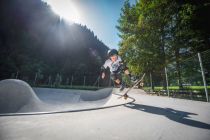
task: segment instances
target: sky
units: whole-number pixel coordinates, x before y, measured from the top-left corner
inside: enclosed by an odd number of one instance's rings
[[[124,0],[42,0],[48,3],[56,14],[60,16],[61,18],[66,19],[70,23],[75,22],[80,24],[85,25],[91,30],[94,32],[94,33],[98,38],[100,40],[106,45],[110,48],[113,48],[118,49],[118,44],[120,40],[119,36],[118,35],[118,30],[116,29],[116,25],[118,24],[117,20],[119,19]],[[134,4],[136,0],[130,0],[130,4]]]

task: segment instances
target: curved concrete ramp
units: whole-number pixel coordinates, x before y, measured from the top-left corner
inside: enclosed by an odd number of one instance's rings
[[[108,88],[95,91],[79,90],[58,89],[46,88],[31,88],[26,82],[19,80],[10,79],[6,80],[0,81],[0,116],[11,115],[25,115],[46,114],[55,113],[74,112],[92,110],[110,107],[117,106],[128,103],[134,101],[134,99],[130,98],[126,100],[122,99],[118,99],[119,95],[114,94],[117,89]]]
[[[11,79],[7,79],[9,80],[4,80],[0,81],[0,113],[15,113],[27,106],[31,106],[31,110],[39,110],[36,105],[41,104],[41,102],[37,97],[32,88],[26,82],[19,80]]]

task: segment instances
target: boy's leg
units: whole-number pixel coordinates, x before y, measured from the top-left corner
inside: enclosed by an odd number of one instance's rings
[[[120,85],[121,81],[118,79],[116,79],[115,82],[117,85]]]
[[[111,73],[111,78],[114,82],[114,85],[118,87],[120,83],[120,81],[121,80],[117,79],[117,75],[115,73]]]
[[[116,75],[118,82],[119,80],[120,90],[121,91],[125,88],[125,84],[122,80],[122,76],[121,73],[119,73]]]
[[[131,76],[130,72],[127,70],[125,70],[124,73],[129,76],[129,78],[131,82],[131,83],[135,83],[137,81],[136,77]]]
[[[119,88],[120,86],[120,91],[121,91],[125,88],[125,84],[122,82],[122,78],[120,73],[112,73],[111,76],[111,78],[115,83]]]

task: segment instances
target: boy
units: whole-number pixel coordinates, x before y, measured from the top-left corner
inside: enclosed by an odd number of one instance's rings
[[[125,64],[124,65],[121,58],[118,54],[118,51],[114,49],[112,49],[108,51],[108,55],[109,59],[107,59],[101,69],[102,71],[102,79],[106,78],[105,77],[105,70],[109,67],[111,75],[110,75],[112,80],[114,81],[116,85],[120,87],[120,91],[122,91],[125,87],[125,83],[123,83],[121,73],[124,72],[125,74],[130,76],[130,74],[128,70],[128,69]]]

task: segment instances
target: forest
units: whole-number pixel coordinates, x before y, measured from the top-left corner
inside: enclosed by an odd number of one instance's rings
[[[50,79],[54,80],[59,76],[63,78],[63,81],[70,80],[66,77],[71,77],[71,75],[86,75],[91,76],[95,75],[98,76],[101,66],[106,58],[106,54],[108,47],[89,29],[86,26],[74,23],[70,24],[53,13],[52,9],[47,4],[40,0],[1,0],[0,3],[0,65],[0,79],[15,78],[26,80],[34,79],[45,82]]]
[[[208,55],[202,56],[203,60],[205,59],[205,73],[209,83],[210,63],[209,53],[210,45],[210,20],[209,16],[210,10],[210,2],[206,0],[165,0],[137,0],[135,4],[131,5],[128,0],[126,0],[122,9],[120,17],[118,21],[117,29],[120,31],[119,35],[121,39],[119,43],[120,49],[120,53],[126,61],[129,67],[134,74],[146,73],[154,78],[152,81],[160,85],[166,85],[165,68],[171,65],[171,69],[169,72],[169,82],[177,79],[180,88],[184,82],[184,77],[191,77],[191,82],[196,80],[196,75],[193,73],[200,71],[199,63],[197,64],[197,68],[191,67],[194,65],[191,60],[187,65],[183,65],[182,62],[187,59],[195,56],[199,53],[208,52]],[[202,83],[200,81],[194,84]]]
[[[92,80],[86,82],[92,85],[100,74],[100,68],[106,58],[108,48],[87,26],[74,23],[70,24],[66,21],[55,14],[47,4],[40,0],[1,0],[0,3],[0,63],[0,80],[10,78],[16,78],[28,81],[39,81],[43,83],[47,83],[54,82],[59,79],[64,83],[69,83],[71,79],[77,80],[79,84],[84,84],[84,78]],[[132,75],[139,75],[146,73],[146,80],[154,87],[156,85],[166,86],[165,70],[168,69],[168,73],[170,85],[177,85],[181,87],[186,83],[191,83],[195,85],[202,85],[199,62],[195,64],[194,58],[198,53],[202,53],[201,56],[204,62],[204,67],[206,78],[209,85],[210,81],[210,50],[210,19],[208,14],[210,13],[210,3],[206,0],[137,0],[135,4],[130,4],[129,0],[125,0],[116,27],[119,32],[119,36],[121,39],[119,43],[119,52],[125,61]],[[188,59],[188,63],[182,63]]]

